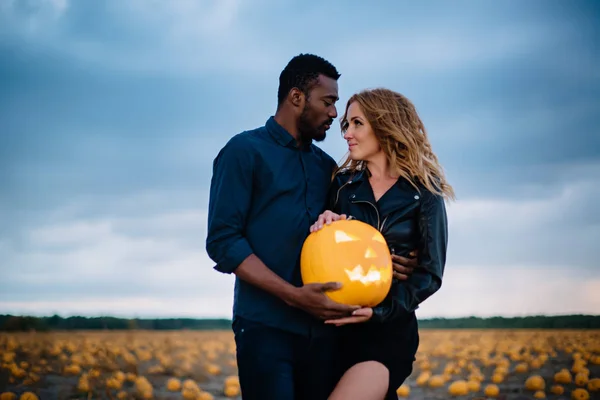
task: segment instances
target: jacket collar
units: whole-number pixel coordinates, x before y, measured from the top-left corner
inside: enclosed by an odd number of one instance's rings
[[[368,179],[368,173],[366,170],[362,170],[356,172],[349,180],[348,184],[352,184],[351,191],[351,201],[367,201],[376,204],[372,188]]]

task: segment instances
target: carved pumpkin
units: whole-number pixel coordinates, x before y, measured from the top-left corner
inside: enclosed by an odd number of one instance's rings
[[[340,282],[342,285],[341,289],[325,292],[332,300],[343,304],[373,307],[379,304],[387,295],[391,286],[392,278],[392,265],[390,251],[384,238],[378,230],[363,222],[356,220],[340,220],[327,225],[308,236],[303,246],[301,254],[301,273],[304,284],[315,283]]]

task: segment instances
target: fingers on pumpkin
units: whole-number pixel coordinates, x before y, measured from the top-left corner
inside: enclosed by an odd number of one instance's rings
[[[339,282],[328,282],[324,284],[323,285],[321,289],[323,291],[337,290],[341,288],[342,284]]]
[[[366,316],[351,316],[345,318],[326,320],[325,323],[328,324],[334,324],[337,326],[339,326],[352,323],[362,323],[370,319]]]
[[[337,219],[335,214],[331,212],[327,212],[327,215],[325,221],[327,225],[331,224],[331,222],[335,221]]]
[[[372,309],[370,308],[361,308],[359,309],[354,311],[352,314],[354,316],[370,317],[372,314]]]

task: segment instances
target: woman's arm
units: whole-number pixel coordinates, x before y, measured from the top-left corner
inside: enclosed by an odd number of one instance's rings
[[[419,226],[418,266],[407,280],[397,285],[390,302],[373,308],[373,314],[370,321],[375,323],[386,322],[400,318],[416,310],[420,304],[440,289],[445,267],[448,238],[447,215],[443,198],[430,192],[424,192],[422,198],[422,202],[418,226]]]

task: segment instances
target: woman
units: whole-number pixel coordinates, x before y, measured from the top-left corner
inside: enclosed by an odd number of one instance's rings
[[[413,105],[406,97],[387,89],[375,89],[361,92],[350,97],[341,120],[341,128],[349,149],[348,157],[335,174],[331,188],[329,210],[322,214],[311,228],[311,232],[320,229],[325,223],[350,217],[369,223],[381,232],[389,245],[393,261],[410,256],[412,250],[417,248],[418,266],[406,280],[394,279],[391,289],[384,301],[374,308],[360,308],[350,317],[326,322],[340,327],[342,364],[344,372],[330,399],[397,399],[396,390],[412,372],[412,367],[419,343],[418,328],[415,312],[419,305],[441,287],[447,247],[447,222],[444,198],[454,198],[453,188],[447,183],[429,142],[425,129]]]

